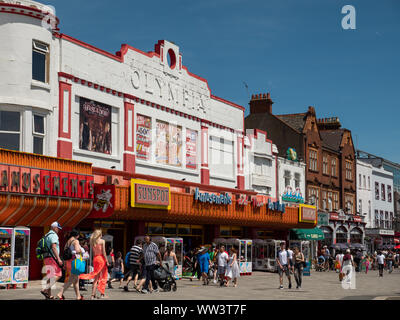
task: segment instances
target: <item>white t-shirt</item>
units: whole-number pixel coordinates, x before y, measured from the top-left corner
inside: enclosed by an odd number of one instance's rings
[[[336,259],[340,264],[341,266],[343,264],[343,260],[344,254],[337,254]]]
[[[288,265],[288,252],[285,250],[280,250],[278,254],[279,259],[280,263],[283,267],[283,265]]]
[[[382,253],[381,255],[378,255],[377,258],[378,264],[384,264],[384,261],[385,257]]]
[[[292,260],[293,258],[293,251],[290,249],[287,250],[287,251],[289,255],[289,259]]]
[[[226,267],[227,265],[227,261],[229,258],[228,254],[226,252],[220,253],[219,251],[217,259],[218,263],[218,266],[222,267]]]

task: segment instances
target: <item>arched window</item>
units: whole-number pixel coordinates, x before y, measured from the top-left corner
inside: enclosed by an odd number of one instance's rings
[[[340,226],[336,231],[336,243],[347,243],[347,234],[348,232],[346,228],[342,226]]]

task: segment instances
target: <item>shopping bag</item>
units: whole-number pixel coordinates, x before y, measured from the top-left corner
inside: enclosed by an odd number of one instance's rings
[[[81,258],[77,258],[73,260],[71,264],[71,273],[77,275],[83,274],[85,272],[86,266],[86,262]]]

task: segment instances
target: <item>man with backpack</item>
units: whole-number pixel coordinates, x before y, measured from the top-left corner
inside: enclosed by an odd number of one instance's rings
[[[289,288],[290,290],[292,286],[291,282],[291,278],[289,266],[290,261],[288,260],[290,259],[288,251],[285,249],[286,245],[285,242],[281,242],[280,245],[280,249],[277,256],[276,261],[278,266],[278,270],[280,282],[280,286],[279,289],[283,289],[283,273],[285,273],[288,278],[289,284]]]
[[[127,254],[125,258],[125,263],[128,270],[127,274],[126,275],[127,279],[127,283],[124,287],[124,291],[128,292],[129,291],[128,286],[131,280],[134,279],[134,287],[137,288],[137,284],[138,278],[141,272],[141,266],[140,259],[143,252],[142,245],[142,241],[137,239],[135,244],[130,250]]]
[[[55,299],[51,294],[51,286],[55,283],[61,278],[62,274],[62,270],[63,262],[60,257],[58,232],[62,229],[58,222],[53,222],[51,225],[51,230],[38,242],[42,244],[39,245],[43,260],[46,267],[46,288],[39,292],[44,295],[46,299]]]

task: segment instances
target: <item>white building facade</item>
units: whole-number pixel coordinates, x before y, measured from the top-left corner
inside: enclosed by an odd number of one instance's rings
[[[109,53],[59,32],[57,28],[58,18],[46,13],[46,7],[39,3],[26,0],[17,2],[9,0],[0,3],[0,73],[0,147],[21,151],[30,152],[93,163],[94,167],[109,168],[123,171],[230,188],[244,189],[243,156],[243,129],[244,108],[212,94],[206,80],[190,72],[183,64],[183,57],[178,46],[166,40],[157,41],[153,52],[145,52],[124,44],[116,54]],[[51,26],[42,24],[50,17]]]
[[[267,137],[267,133],[264,131],[256,129],[246,130],[245,143],[244,158],[245,188],[248,190],[252,190],[260,194],[271,197],[274,200],[278,200],[277,187],[277,148]]]
[[[305,170],[306,164],[302,162],[296,160],[292,160],[287,158],[278,157],[278,173],[279,199],[280,201],[289,205],[292,203],[304,203],[305,199]]]
[[[358,215],[364,217],[364,222],[366,222],[366,228],[374,228],[374,217],[372,209],[373,198],[372,177],[372,165],[371,165],[360,160],[357,160],[357,194],[358,203],[357,208]]]

